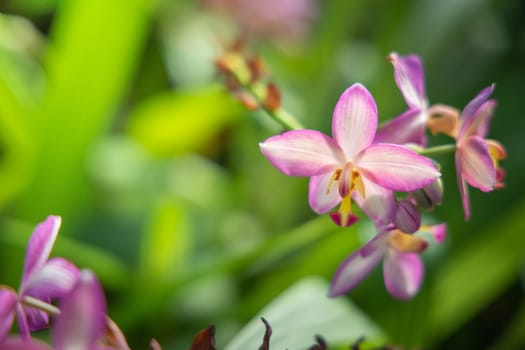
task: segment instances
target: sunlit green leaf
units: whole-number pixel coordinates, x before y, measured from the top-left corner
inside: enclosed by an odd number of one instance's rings
[[[95,138],[108,128],[128,88],[133,71],[137,64],[149,25],[151,5],[142,0],[121,0],[111,1],[101,0],[85,1],[74,0],[60,2],[56,14],[45,61],[49,84],[43,105],[35,119],[39,153],[36,176],[31,186],[20,201],[18,208],[24,217],[36,219],[52,212],[62,214],[66,220],[70,215],[77,215],[82,208],[88,188],[85,179],[85,157]]]
[[[143,235],[141,250],[141,267],[144,273],[151,277],[173,279],[181,269],[188,255],[189,243],[189,221],[187,209],[181,202],[165,199],[159,202],[152,215]]]
[[[213,148],[220,144],[221,135],[240,115],[240,105],[234,101],[218,85],[204,89],[184,92],[175,92],[157,96],[145,102],[136,109],[132,115],[129,132],[149,150],[158,155],[167,156],[199,151],[205,151],[214,153]]]
[[[260,319],[263,316],[269,323],[273,330],[269,349],[304,349],[313,344],[315,335],[321,335],[330,345],[350,345],[363,335],[368,341],[377,342],[384,341],[385,337],[381,330],[360,310],[348,300],[342,299],[329,299],[326,295],[329,285],[324,281],[319,279],[312,278],[302,280],[288,289],[261,310],[253,320],[235,336],[225,348],[227,350],[236,350],[257,349],[263,341],[264,327]]]
[[[0,181],[3,185],[0,189],[0,207],[16,195],[26,186],[31,174],[34,160],[34,148],[33,129],[30,122],[37,97],[37,92],[41,86],[41,72],[37,70],[31,62],[16,57],[12,54],[0,49],[0,99]]]

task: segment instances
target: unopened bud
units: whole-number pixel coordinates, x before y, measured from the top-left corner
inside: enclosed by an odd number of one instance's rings
[[[253,83],[261,79],[263,76],[265,72],[264,65],[262,59],[258,56],[254,56],[250,58],[246,62],[251,74],[251,83]]]
[[[273,111],[274,111],[280,108],[281,104],[281,99],[280,92],[276,85],[270,82],[267,86],[266,91],[266,95],[264,105],[268,110]]]
[[[416,191],[412,192],[412,197],[415,201],[418,206],[426,210],[432,210],[435,205],[441,205],[443,198],[443,184],[441,178],[439,178],[431,183]]]
[[[260,106],[259,103],[254,97],[242,90],[238,90],[233,92],[234,95],[248,110],[253,111],[257,110]]]
[[[417,232],[419,228],[421,223],[421,217],[417,207],[412,203],[408,200],[401,200],[397,203],[396,214],[395,212],[394,222],[397,228],[401,231],[405,233],[412,233]]]
[[[429,118],[427,122],[427,125],[432,134],[435,135],[440,133],[448,135],[452,137],[456,137],[458,131],[459,121],[459,111],[455,108],[444,105],[438,105],[434,105],[428,109]]]

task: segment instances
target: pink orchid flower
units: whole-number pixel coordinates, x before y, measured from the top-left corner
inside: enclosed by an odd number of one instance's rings
[[[372,270],[383,259],[383,274],[386,290],[395,298],[401,300],[411,299],[419,290],[424,276],[424,266],[419,254],[427,248],[428,244],[425,240],[418,236],[404,233],[396,229],[386,229],[377,235],[359,250],[348,257],[338,268],[330,286],[329,297],[336,297],[346,293],[359,284]],[[444,240],[446,233],[446,228],[445,224],[430,226],[422,226],[418,232],[427,232],[433,235],[435,240],[440,243]]]
[[[127,347],[112,347],[104,345],[99,342],[106,329],[107,319],[106,314],[107,308],[103,290],[95,275],[91,271],[83,270],[80,273],[76,283],[69,294],[64,297],[60,305],[61,312],[57,317],[52,331],[53,347],[34,339],[26,340],[16,337],[12,337],[2,344],[1,350],[46,350],[50,349],[59,350],[67,350],[71,349],[80,350],[91,350],[130,349]]]
[[[461,115],[459,129],[457,132],[456,141],[457,148],[455,156],[457,180],[464,210],[465,221],[470,218],[470,203],[468,193],[467,183],[485,192],[487,192],[503,186],[503,180],[504,174],[502,169],[498,165],[498,161],[506,157],[506,152],[504,147],[499,143],[495,141],[485,139],[488,132],[496,101],[488,100],[494,89],[494,84],[482,90],[472,101],[470,101],[464,109]]]
[[[437,179],[440,175],[431,161],[400,145],[372,143],[377,127],[377,109],[374,99],[365,87],[360,84],[355,84],[344,91],[336,105],[333,115],[332,126],[333,138],[314,130],[292,130],[270,138],[260,144],[261,151],[277,169],[290,176],[309,176],[309,204],[316,213],[324,214],[340,203],[340,208],[329,216],[340,226],[349,226],[357,220],[357,216],[353,214],[351,206],[352,196],[370,218],[385,224],[391,222],[395,212],[396,206],[392,191],[411,191],[421,188]]]
[[[3,343],[2,342],[0,349],[5,350],[53,350],[53,348],[47,344],[40,341],[34,339],[28,340],[21,339],[20,337],[12,337],[8,339]]]
[[[61,313],[57,318],[52,333],[53,342],[55,346],[56,350],[76,349],[81,350],[95,350],[114,349],[114,348],[102,345],[99,341],[105,333],[107,322],[107,309],[106,302],[103,290],[99,282],[94,273],[88,270],[82,270],[78,281],[69,295],[63,299],[60,305]]]
[[[50,216],[36,227],[29,241],[26,254],[22,280],[18,293],[8,288],[0,288],[0,314],[1,318],[0,325],[0,344],[7,336],[13,319],[16,312],[21,337],[26,340],[30,338],[30,331],[36,331],[47,327],[50,318],[47,313],[29,306],[23,302],[28,298],[32,298],[48,303],[53,298],[61,298],[70,291],[78,276],[78,270],[73,264],[62,258],[54,258],[48,259],[52,248],[57,237],[61,222],[61,218],[57,216]]]
[[[399,144],[415,144],[424,147],[427,142],[425,130],[426,132],[427,125],[433,133],[443,132],[448,134],[455,126],[458,113],[454,108],[443,105],[434,105],[429,108],[425,90],[423,65],[419,56],[413,55],[399,56],[396,52],[389,54],[388,59],[393,65],[396,84],[400,90],[408,106],[408,110],[384,125],[378,132],[375,138],[375,142],[385,142]],[[434,119],[432,116],[440,117]]]

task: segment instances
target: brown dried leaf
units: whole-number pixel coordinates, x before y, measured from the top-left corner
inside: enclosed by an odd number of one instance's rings
[[[316,335],[315,339],[316,339],[317,344],[314,345],[309,348],[308,350],[327,350],[328,348],[326,341],[320,335]]]
[[[259,350],[269,350],[269,348],[270,338],[272,333],[272,329],[266,319],[262,318],[261,319],[265,326],[266,330],[263,338],[263,342],[261,346],[260,345]]]
[[[215,345],[215,340],[214,336],[215,332],[215,327],[212,325],[207,328],[197,333],[193,340],[192,347],[191,345],[190,350],[216,350]]]
[[[364,336],[361,336],[361,337],[357,339],[354,343],[354,344],[351,345],[351,350],[359,350],[360,348],[360,344],[365,340]]]
[[[113,348],[117,350],[130,350],[129,346],[123,333],[115,322],[107,316],[107,320],[105,332],[102,337],[101,342],[107,346]]]

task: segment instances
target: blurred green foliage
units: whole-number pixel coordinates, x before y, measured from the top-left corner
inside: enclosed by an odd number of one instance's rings
[[[459,349],[471,348],[524,349],[525,203],[523,179],[525,163],[519,155],[525,148],[525,118],[520,118],[525,87],[525,4],[520,0],[371,1],[335,0],[320,2],[309,35],[301,42],[277,42],[259,38],[250,42],[249,51],[262,57],[271,76],[282,91],[283,105],[308,127],[329,131],[332,109],[342,90],[356,81],[366,84],[376,99],[383,122],[405,110],[404,102],[394,83],[392,68],[384,58],[391,51],[420,54],[425,64],[427,92],[431,103],[445,103],[461,108],[481,89],[495,81],[498,104],[490,135],[505,144],[510,157],[502,163],[507,172],[506,189],[485,194],[472,190],[473,220],[464,224],[451,156],[440,157],[446,186],[445,203],[429,220],[448,222],[448,243],[425,254],[427,272],[422,292],[412,301],[399,303],[385,293],[380,271],[376,271],[342,302],[348,310],[331,327],[317,322],[316,310],[327,301],[315,291],[309,294],[312,314],[305,313],[306,326],[294,327],[294,307],[309,309],[293,297],[281,305],[274,299],[301,279],[316,275],[328,282],[339,263],[373,232],[366,220],[347,230],[337,228],[325,217],[315,218],[306,201],[307,179],[287,178],[272,167],[260,154],[257,143],[281,130],[261,113],[245,111],[217,82],[212,60],[234,39],[235,23],[229,18],[203,9],[198,2],[130,0],[8,0],[0,2],[0,283],[18,285],[25,245],[34,225],[50,213],[63,216],[63,227],[53,254],[64,256],[82,267],[94,269],[106,288],[112,317],[122,326],[134,348],[144,348],[152,336],[167,348],[187,349],[195,332],[214,322],[220,349],[255,315],[264,315],[280,335],[276,349],[303,345],[289,343],[297,336],[303,337],[301,344],[312,344],[314,335],[325,330],[328,343],[346,348],[362,333],[372,345],[382,341],[407,347]],[[290,313],[290,323],[259,313],[266,304],[278,314]],[[257,348],[264,328],[257,319],[259,330],[251,344]],[[347,338],[338,335],[347,327]]]

